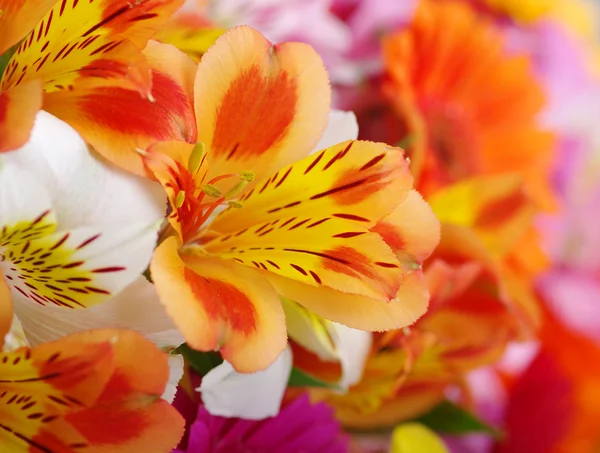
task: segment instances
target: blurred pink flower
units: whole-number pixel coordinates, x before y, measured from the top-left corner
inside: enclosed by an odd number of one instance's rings
[[[332,11],[348,25],[351,35],[351,48],[344,55],[347,60],[347,68],[341,73],[345,77],[339,82],[346,83],[355,83],[360,81],[356,77],[363,77],[380,71],[382,67],[380,51],[380,40],[383,35],[407,25],[413,16],[418,2],[417,0],[392,1],[388,0],[332,0]],[[354,71],[351,66],[355,66]]]
[[[392,31],[409,22],[418,0],[391,1],[387,0],[314,0],[291,1],[271,0],[189,0],[186,9],[190,10],[190,5],[200,5],[208,19],[223,27],[230,27],[245,24],[257,29],[273,42],[298,41],[308,43],[314,47],[323,59],[334,85],[354,85],[381,68],[380,48],[379,44],[380,38],[384,33]]]
[[[325,452],[332,453],[346,453],[348,449],[348,437],[341,432],[340,424],[333,418],[333,410],[323,403],[311,404],[307,395],[303,395],[283,406],[280,412],[277,416],[258,421],[221,417],[212,415],[201,405],[197,407],[191,418],[190,409],[194,406],[183,402],[181,393],[174,403],[188,421],[192,421],[187,428],[186,437],[180,446],[173,453],[317,453]]]

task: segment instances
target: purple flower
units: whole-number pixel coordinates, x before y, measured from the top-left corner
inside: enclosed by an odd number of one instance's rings
[[[312,405],[307,396],[303,395],[281,408],[277,416],[258,421],[212,416],[203,406],[199,407],[195,420],[189,425],[183,445],[172,453],[319,453],[323,452],[334,453],[344,453],[348,451],[348,437],[341,432],[339,423],[334,419],[332,409],[322,403]]]

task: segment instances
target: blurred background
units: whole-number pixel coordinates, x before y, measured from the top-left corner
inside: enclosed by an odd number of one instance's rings
[[[174,45],[198,60],[226,29],[244,23],[260,30],[271,42],[304,41],[318,50],[330,74],[335,108],[355,112],[361,139],[386,142],[407,150],[416,187],[443,224],[440,246],[423,264],[431,296],[430,311],[410,329],[374,335],[362,378],[345,396],[310,390],[311,398],[326,403],[351,437],[352,449],[358,452],[388,452],[394,431],[396,452],[517,453],[596,453],[600,451],[600,95],[599,1],[573,0],[190,0],[157,39]],[[294,346],[294,366],[317,378],[327,379],[318,358],[298,344]],[[424,435],[416,446],[403,448],[400,429],[412,429],[425,426],[441,437],[444,447]]]

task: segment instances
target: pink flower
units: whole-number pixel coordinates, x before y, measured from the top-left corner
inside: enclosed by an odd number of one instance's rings
[[[172,453],[322,453],[344,453],[348,451],[348,438],[341,431],[339,423],[334,419],[332,409],[322,403],[311,405],[307,395],[303,395],[283,407],[277,416],[258,421],[222,417],[211,415],[201,404],[198,408],[194,420],[188,427],[185,443]],[[184,415],[191,408],[180,408]],[[181,401],[180,397],[175,403],[176,408]]]

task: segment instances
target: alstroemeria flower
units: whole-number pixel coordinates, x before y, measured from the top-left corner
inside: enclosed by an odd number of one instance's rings
[[[350,388],[348,394],[328,396],[327,401],[336,407],[337,416],[346,426],[358,428],[388,427],[405,420],[420,416],[442,401],[449,386],[458,384],[470,370],[498,361],[508,343],[519,336],[519,320],[507,302],[507,295],[497,266],[482,243],[473,232],[466,228],[454,225],[442,225],[441,242],[429,260],[425,272],[432,297],[428,313],[409,328],[375,335],[374,344],[361,381]]]
[[[32,348],[22,348],[13,352],[0,353],[0,374],[2,378],[0,385],[0,443],[5,450],[14,453],[43,452],[72,453],[83,451],[95,452],[140,451],[151,453],[163,453],[176,446],[182,434],[183,419],[168,403],[160,399],[168,377],[167,357],[150,342],[137,333],[117,330],[98,330],[78,334]],[[10,301],[3,299],[3,306]]]
[[[66,314],[64,318],[53,311],[54,307],[74,311],[107,301],[136,280],[147,267],[156,242],[156,232],[164,211],[165,199],[158,184],[125,173],[93,158],[82,139],[68,125],[44,112],[40,112],[29,142],[21,150],[1,155],[0,163],[0,274],[10,288],[16,314],[23,322],[28,341],[36,343],[55,339],[74,330],[63,330],[61,324],[80,324],[81,328],[95,327]],[[85,320],[86,310],[81,310],[80,316]],[[58,324],[49,322],[55,316]],[[33,308],[39,309],[35,318]]]
[[[126,0],[75,1],[23,0],[0,0],[0,153],[21,147],[27,140],[37,112],[42,107],[62,119],[76,103],[88,114],[93,114],[94,106],[101,104],[93,101],[102,100],[106,89],[119,87],[131,90],[139,97],[152,99],[151,91],[153,82],[152,66],[141,52],[148,40],[180,5],[183,0],[151,0],[130,2]]]
[[[401,240],[387,245],[380,234],[368,230],[389,214],[392,225],[396,222],[393,215],[410,193],[412,181],[402,150],[379,143],[346,141],[307,157],[327,125],[330,91],[322,61],[308,45],[297,43],[272,44],[251,28],[239,27],[222,36],[200,61],[194,89],[198,137],[196,146],[181,142],[161,142],[143,153],[149,168],[166,189],[172,211],[169,216],[171,231],[166,231],[151,264],[152,277],[163,302],[191,347],[202,350],[220,349],[223,356],[239,371],[256,371],[269,365],[286,346],[286,328],[279,295],[292,299],[327,319],[363,330],[386,330],[410,324],[424,312],[428,297],[418,260],[404,252],[414,245]],[[417,229],[423,220],[417,207],[401,213]],[[216,210],[229,203],[230,208],[213,217]],[[435,240],[421,246],[433,248]],[[419,198],[416,205],[426,204]]]

